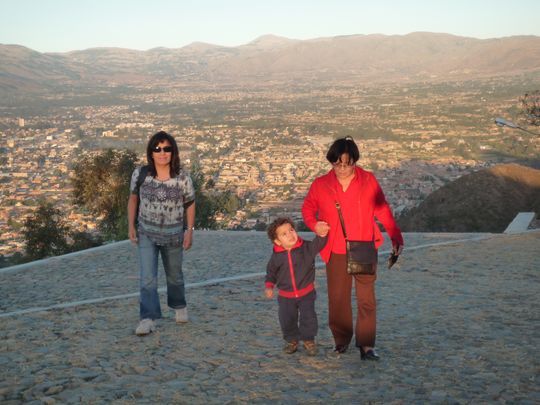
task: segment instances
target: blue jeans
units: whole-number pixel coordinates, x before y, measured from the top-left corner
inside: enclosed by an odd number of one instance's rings
[[[182,269],[183,249],[181,240],[179,246],[163,246],[157,245],[153,242],[145,234],[138,234],[138,243],[140,270],[140,319],[156,319],[162,317],[158,291],[157,273],[158,269],[158,256],[160,252],[162,261],[166,275],[167,287],[168,306],[174,309],[178,309],[186,307],[184,280]]]

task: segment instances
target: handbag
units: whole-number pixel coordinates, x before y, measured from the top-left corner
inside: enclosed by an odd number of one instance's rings
[[[339,216],[343,233],[346,243],[347,269],[347,273],[351,275],[357,275],[361,274],[372,275],[376,273],[377,255],[377,249],[376,251],[374,240],[370,241],[358,241],[348,240],[347,237],[345,226],[339,203],[336,201],[336,206]]]

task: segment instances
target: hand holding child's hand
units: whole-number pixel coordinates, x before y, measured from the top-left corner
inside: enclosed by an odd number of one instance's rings
[[[270,299],[271,298],[273,297],[273,289],[267,288],[265,290],[265,294],[266,298]]]
[[[323,237],[325,237],[328,233],[330,228],[328,224],[327,223],[323,221],[319,221],[315,226],[315,232],[318,236]]]

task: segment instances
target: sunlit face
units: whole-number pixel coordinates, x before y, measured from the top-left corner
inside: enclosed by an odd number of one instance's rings
[[[274,241],[275,244],[282,247],[287,250],[288,250],[295,246],[298,240],[298,236],[296,232],[293,227],[289,223],[285,223],[277,228],[276,233],[276,237],[277,237]]]
[[[157,145],[152,152],[153,157],[155,165],[162,166],[166,166],[171,163],[172,155],[172,145],[168,140],[164,140]]]
[[[354,171],[355,165],[347,153],[343,153],[340,157],[337,162],[333,163],[332,166],[337,178],[341,180],[346,179],[353,175]]]

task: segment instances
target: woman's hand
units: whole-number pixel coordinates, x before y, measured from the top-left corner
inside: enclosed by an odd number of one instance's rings
[[[265,297],[269,299],[271,299],[273,296],[273,289],[267,288],[265,290]]]
[[[398,256],[402,253],[403,249],[403,245],[396,242],[394,242],[392,243],[393,247],[393,251],[394,255]]]
[[[184,250],[188,250],[191,248],[193,239],[193,229],[189,229],[184,232],[183,248]]]
[[[327,223],[323,221],[318,221],[320,222],[317,222],[314,229],[316,234],[321,237],[323,237],[327,236],[328,233],[330,228],[328,224]]]
[[[138,199],[138,194],[130,194],[128,201],[127,211],[128,211],[127,220],[128,218],[128,237],[133,244],[135,244],[138,242],[137,233],[137,229],[135,224],[136,222],[137,213]]]
[[[138,242],[137,233],[135,227],[136,226],[129,226],[128,234],[130,241],[134,244],[136,244]]]

